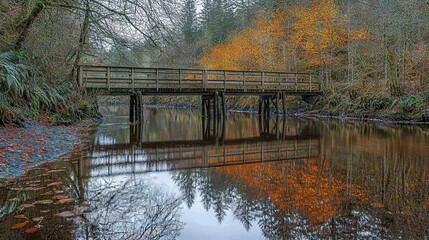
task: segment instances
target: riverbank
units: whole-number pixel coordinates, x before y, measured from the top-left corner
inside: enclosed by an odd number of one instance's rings
[[[7,179],[21,176],[29,169],[44,163],[58,159],[61,156],[66,154],[72,149],[80,145],[84,138],[90,135],[96,123],[94,119],[87,119],[72,125],[66,126],[61,126],[45,121],[30,121],[25,123],[23,127],[18,128],[12,126],[0,127],[0,134],[2,137],[0,140],[0,179]]]
[[[383,123],[394,124],[419,125],[429,125],[429,121],[409,120],[405,120],[398,118],[390,117],[378,117],[371,115],[364,116],[342,115],[332,115],[315,110],[306,111],[302,112],[295,109],[288,109],[287,116],[303,117],[307,117],[325,119],[335,119],[347,121],[379,122]],[[179,109],[186,109],[201,110],[198,106],[190,104],[188,105],[159,104],[158,104],[146,104],[145,107],[150,108],[156,108]],[[239,108],[227,107],[228,112],[236,113],[253,114],[257,114],[258,112],[257,108],[245,107]],[[283,112],[279,115],[283,116]]]

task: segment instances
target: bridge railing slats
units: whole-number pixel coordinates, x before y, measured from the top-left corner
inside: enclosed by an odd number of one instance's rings
[[[155,68],[118,67],[100,66],[80,66],[79,81],[84,88],[107,89],[150,89],[158,91],[163,90],[169,90],[176,91],[186,89],[220,90],[259,91],[283,91],[298,92],[317,93],[321,91],[321,85],[316,76],[311,74],[303,73],[263,72],[251,71],[204,70],[200,69],[177,69]]]

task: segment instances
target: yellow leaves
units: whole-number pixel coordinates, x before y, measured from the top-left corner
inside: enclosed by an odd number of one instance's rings
[[[331,50],[345,45],[347,41],[364,40],[369,38],[369,34],[363,29],[353,29],[349,32],[346,16],[340,14],[340,7],[332,0],[324,0],[322,1],[313,1],[310,6],[306,4],[291,4],[282,9],[277,10],[267,17],[261,15],[254,21],[253,25],[238,33],[232,35],[227,41],[212,48],[200,59],[199,64],[205,68],[218,69],[245,70],[279,71],[284,69],[285,61],[296,61],[306,69],[316,67],[326,62]]]

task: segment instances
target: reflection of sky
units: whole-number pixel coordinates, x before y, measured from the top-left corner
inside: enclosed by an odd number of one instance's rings
[[[264,239],[256,221],[252,222],[252,226],[247,233],[241,222],[234,218],[234,213],[230,210],[226,210],[226,215],[222,222],[219,223],[213,210],[206,211],[203,206],[201,196],[201,194],[197,188],[196,198],[194,203],[189,210],[184,201],[182,204],[182,208],[183,215],[181,219],[186,224],[178,239],[202,239],[206,240],[215,239]],[[145,174],[157,184],[162,185],[163,190],[172,192],[176,195],[181,193],[179,187],[174,182],[169,172],[162,172],[156,173]]]

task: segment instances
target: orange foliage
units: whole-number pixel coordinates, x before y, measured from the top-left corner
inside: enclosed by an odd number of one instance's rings
[[[340,203],[341,195],[346,188],[345,183],[335,178],[327,171],[317,164],[315,160],[311,160],[305,164],[283,167],[273,164],[261,164],[244,166],[242,165],[217,169],[228,175],[234,179],[244,181],[248,187],[256,189],[261,197],[269,197],[271,201],[278,209],[289,212],[297,211],[312,224],[327,222],[335,216]],[[361,198],[362,193],[356,187],[352,195]],[[271,177],[267,180],[266,175]]]
[[[287,6],[274,12],[266,17],[262,14],[254,21],[253,26],[231,36],[227,41],[212,48],[203,56],[199,62],[203,67],[212,69],[251,70],[274,71],[284,70],[287,62],[294,60],[295,64],[305,70],[326,64],[326,57],[332,49],[344,46],[349,40],[367,39],[367,32],[361,29],[355,29],[349,32],[347,26],[347,22],[344,16],[340,14],[340,7],[332,0],[323,0],[321,1],[313,1],[311,5],[301,3]]]

